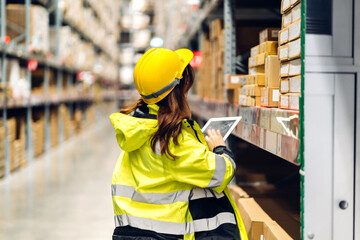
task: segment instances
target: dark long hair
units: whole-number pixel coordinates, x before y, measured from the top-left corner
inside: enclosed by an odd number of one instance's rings
[[[178,137],[181,132],[182,120],[191,118],[191,112],[187,100],[187,94],[193,84],[194,80],[194,70],[189,64],[185,69],[183,73],[183,77],[178,85],[173,89],[169,95],[156,104],[160,107],[157,115],[158,125],[158,130],[152,135],[151,144],[153,152],[155,152],[156,143],[159,142],[160,146],[161,154],[165,154],[172,158],[172,159],[176,159],[176,156],[169,151],[169,142],[172,136],[175,145],[178,145]],[[129,114],[146,103],[140,98],[134,105],[129,108],[123,109],[119,112],[126,114]]]

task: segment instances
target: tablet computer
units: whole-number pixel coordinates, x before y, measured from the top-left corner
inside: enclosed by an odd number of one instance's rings
[[[241,119],[243,117],[222,117],[220,118],[212,118],[208,120],[208,121],[202,129],[203,130],[201,130],[205,137],[206,135],[207,137],[207,131],[211,129],[218,130],[220,130],[222,137],[223,135],[224,142],[233,130],[237,125]]]

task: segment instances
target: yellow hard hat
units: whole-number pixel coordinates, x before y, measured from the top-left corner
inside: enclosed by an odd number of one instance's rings
[[[181,49],[174,51],[162,48],[153,48],[149,50],[140,58],[135,67],[134,74],[134,79],[135,87],[142,97],[145,103],[149,104],[153,104],[160,101],[170,93],[175,86],[179,84],[184,70],[193,57],[192,51],[185,49]]]

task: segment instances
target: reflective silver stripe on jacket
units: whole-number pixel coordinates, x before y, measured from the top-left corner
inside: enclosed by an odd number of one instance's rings
[[[230,160],[230,161],[234,169],[234,173],[236,170],[236,164],[234,160],[228,155],[224,153],[225,154],[221,154],[226,157]]]
[[[115,184],[111,185],[112,191],[112,196],[116,196],[125,197],[131,198],[133,201],[145,203],[156,204],[172,204],[172,203],[181,201],[182,202],[188,202],[189,197],[190,193],[190,190],[186,190],[178,191],[167,193],[140,193],[136,191],[134,187],[130,186]]]
[[[215,154],[215,170],[213,174],[212,178],[209,183],[207,187],[210,188],[214,188],[220,186],[224,180],[225,175],[226,171],[226,163],[224,158],[220,155]]]
[[[210,189],[200,188],[194,188],[191,192],[190,196],[190,200],[193,200],[205,198],[210,198],[214,197],[218,199],[224,197],[224,193],[222,191],[220,194]]]
[[[200,219],[185,223],[178,223],[161,221],[152,219],[137,217],[125,214],[115,216],[115,223],[116,227],[121,226],[125,226],[130,225],[130,226],[146,230],[154,231],[159,233],[179,235],[184,235],[189,234],[194,232],[205,231],[209,231],[213,230],[217,228],[222,224],[227,223],[236,224],[236,220],[234,214],[227,212],[223,212],[225,213],[220,213],[214,217],[205,219]]]

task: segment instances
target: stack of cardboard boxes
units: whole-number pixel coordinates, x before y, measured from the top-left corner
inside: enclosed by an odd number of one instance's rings
[[[44,152],[44,132],[45,127],[44,116],[43,114],[36,114],[36,116],[31,125],[32,129],[32,136],[33,140],[32,145],[33,143],[34,156],[36,157],[40,155]]]
[[[52,108],[50,112],[50,136],[51,146],[53,147],[57,145],[58,145],[59,141],[59,130],[58,119],[58,115],[57,108]]]
[[[240,214],[244,224],[249,240],[258,240],[262,239],[269,240],[290,240],[292,239],[281,227],[277,222],[273,221],[271,217],[265,213],[263,209],[259,206],[257,202],[247,194],[244,190],[239,187],[235,185],[230,185],[229,189],[235,201]]]
[[[219,19],[214,19],[210,24],[209,38],[205,34],[203,37],[203,44],[202,48],[203,58],[203,66],[200,70],[200,81],[196,88],[197,92],[199,93],[202,98],[209,99],[224,100],[224,30],[222,26],[222,21]]]
[[[247,106],[255,106],[276,107],[278,106],[279,90],[279,83],[280,63],[277,56],[277,48],[278,44],[277,40],[279,29],[273,28],[267,28],[259,33],[259,45],[251,48],[249,62],[249,75],[230,75],[227,84],[227,89],[228,101],[231,103]]]
[[[278,53],[281,64],[281,80],[280,89],[281,95],[280,97],[279,108],[288,109],[299,110],[299,101],[301,90],[301,59],[300,61],[301,53],[301,5],[300,0],[283,0],[281,5],[282,19],[282,28],[279,34],[279,48]]]

